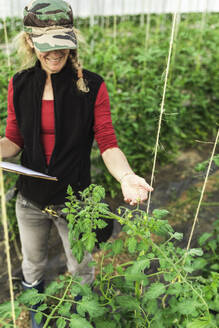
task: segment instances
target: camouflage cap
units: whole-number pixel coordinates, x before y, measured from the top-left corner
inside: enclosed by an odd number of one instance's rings
[[[77,48],[77,39],[75,34],[73,30],[73,15],[71,7],[68,3],[62,0],[32,0],[24,9],[24,16],[23,21],[24,27],[24,31],[30,34],[30,35],[35,47],[42,52],[61,49],[73,49]]]

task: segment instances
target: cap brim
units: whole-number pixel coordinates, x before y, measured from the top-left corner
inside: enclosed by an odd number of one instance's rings
[[[76,49],[77,47],[77,41],[76,36],[73,30],[69,32],[64,32],[60,30],[50,30],[48,34],[48,32],[38,35],[32,33],[31,38],[37,50],[41,52],[45,52],[54,50],[69,49]]]

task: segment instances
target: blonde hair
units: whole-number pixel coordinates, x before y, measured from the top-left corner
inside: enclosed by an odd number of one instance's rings
[[[14,38],[16,49],[17,47],[18,58],[20,62],[20,65],[19,70],[21,70],[29,68],[35,65],[37,58],[36,54],[35,53],[34,48],[31,48],[31,47],[27,41],[30,37],[29,34],[23,31],[22,31]]]
[[[83,69],[78,57],[78,53],[77,50],[72,50],[70,53],[70,57],[72,64],[73,68],[76,70],[78,79],[76,83],[78,90],[82,91],[83,92],[88,93],[89,91],[89,89],[84,78],[83,77]]]
[[[18,34],[14,40],[16,45],[18,56],[20,63],[19,71],[20,70],[22,70],[27,69],[35,65],[37,58],[34,48],[32,48],[29,44],[27,40],[30,39],[30,35],[23,31]],[[77,89],[82,92],[87,93],[89,92],[89,89],[85,80],[83,76],[83,68],[81,63],[79,59],[78,52],[77,50],[71,50],[70,53],[69,57],[71,61],[73,69],[75,69],[75,70],[77,74],[78,80],[76,81]],[[84,43],[85,43],[84,39],[80,33],[77,29],[73,28],[78,41]]]

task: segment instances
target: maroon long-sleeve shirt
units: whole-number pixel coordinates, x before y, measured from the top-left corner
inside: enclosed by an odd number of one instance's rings
[[[106,86],[103,81],[98,92],[95,104],[94,113],[94,136],[100,150],[101,154],[109,148],[119,147],[118,146],[114,129],[112,123],[110,109],[110,105],[109,98]],[[41,127],[41,139],[46,159],[48,165],[50,160],[54,148],[55,142],[55,131],[54,108],[54,100],[42,100]],[[6,129],[5,136],[20,147],[23,148],[23,139],[20,133],[15,114],[14,106],[13,101],[13,79],[11,79],[9,83],[8,90],[8,113]]]

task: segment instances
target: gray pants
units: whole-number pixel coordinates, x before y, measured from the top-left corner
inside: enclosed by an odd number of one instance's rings
[[[16,213],[19,229],[23,256],[22,267],[24,277],[26,282],[33,283],[37,280],[41,280],[43,278],[48,259],[48,239],[52,224],[54,223],[62,240],[67,260],[67,267],[69,272],[74,276],[79,276],[83,278],[82,283],[91,283],[94,278],[94,269],[87,264],[92,260],[91,254],[86,254],[84,260],[79,264],[72,254],[68,237],[68,232],[67,223],[62,217],[55,217],[48,214],[42,213],[42,211],[32,204],[26,199],[19,194],[18,193],[16,204]]]

